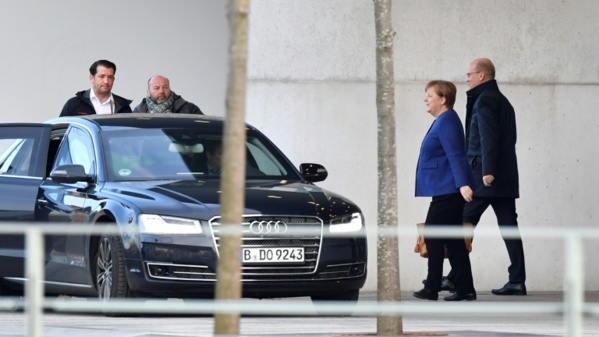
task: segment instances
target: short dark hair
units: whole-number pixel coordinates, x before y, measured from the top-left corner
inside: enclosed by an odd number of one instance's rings
[[[447,108],[453,108],[456,98],[457,88],[452,82],[440,80],[433,80],[428,83],[425,88],[425,91],[432,88],[439,97],[445,98]]]
[[[116,66],[113,62],[106,60],[99,60],[95,62],[94,62],[89,69],[91,75],[94,76],[96,75],[98,66],[102,66],[109,69],[113,69],[115,74],[116,74]]]

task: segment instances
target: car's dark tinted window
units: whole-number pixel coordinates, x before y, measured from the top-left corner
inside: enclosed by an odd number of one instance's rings
[[[55,160],[54,166],[55,168],[62,165],[71,164],[75,164],[82,165],[84,168],[87,175],[94,175],[96,172],[96,162],[92,140],[89,134],[85,131],[76,127],[72,127],[67,133],[66,138],[62,141]]]
[[[167,179],[184,179],[219,178],[220,170],[218,159],[222,150],[222,134],[207,134],[191,129],[132,129],[108,131],[103,133],[103,139],[109,179],[115,181]],[[263,141],[259,135],[248,134],[246,145],[246,179],[289,179],[290,169],[286,160],[273,150],[267,142]]]
[[[18,125],[13,127],[8,126],[3,127],[0,134],[0,175],[24,176],[35,177],[42,177],[44,173],[44,164],[46,152],[44,148],[45,143],[45,138],[49,129],[43,127],[31,126],[22,126]]]
[[[34,140],[32,139],[19,139],[10,141],[13,143],[9,145],[9,151],[7,152],[5,157],[1,158],[0,169],[0,174],[14,175],[25,176],[29,176],[29,170],[31,166],[31,159]]]

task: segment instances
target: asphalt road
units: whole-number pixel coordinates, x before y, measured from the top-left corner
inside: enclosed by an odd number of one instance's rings
[[[479,293],[478,301],[456,303],[424,301],[413,298],[410,292],[402,293],[401,305],[413,312],[402,314],[404,333],[409,336],[447,336],[451,337],[510,336],[526,337],[539,336],[567,336],[569,330],[564,316],[550,311],[560,306],[564,296],[560,293],[546,292],[532,293],[525,297],[500,297],[487,293]],[[349,337],[375,336],[378,322],[372,312],[373,308],[385,309],[376,305],[376,293],[363,293],[356,312],[353,316],[320,316],[316,314],[309,298],[270,300],[244,300],[243,304],[257,309],[272,307],[277,315],[260,313],[252,316],[243,315],[240,322],[240,336],[297,336],[318,337],[322,336]],[[85,314],[48,311],[43,314],[42,336],[51,337],[174,337],[213,336],[213,318],[208,314],[173,314],[143,313],[128,317],[107,317],[97,312]],[[27,336],[28,317],[22,311],[0,312],[0,336]],[[583,318],[579,336],[599,336],[599,311]],[[159,308],[174,304],[187,305],[181,300],[145,301],[143,308]],[[548,311],[540,313],[527,313],[527,306],[540,304]],[[586,296],[587,303],[599,306],[599,293],[591,293]],[[66,298],[57,300],[70,303],[86,300]],[[459,314],[450,313],[462,309],[470,312]],[[500,313],[484,313],[494,308]],[[302,314],[287,314],[296,309]]]

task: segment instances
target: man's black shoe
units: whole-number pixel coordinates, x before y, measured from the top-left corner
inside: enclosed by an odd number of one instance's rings
[[[431,300],[437,301],[438,299],[438,293],[434,292],[429,289],[425,287],[419,291],[413,293],[413,296],[420,299]]]
[[[462,300],[469,301],[473,301],[477,299],[476,293],[472,292],[474,293],[462,294],[455,293],[452,295],[445,297],[444,298],[445,301],[464,301]]]
[[[492,289],[492,293],[496,295],[516,295],[520,296],[527,295],[527,292],[526,287],[524,283],[513,283],[507,282],[502,288],[498,289]]]
[[[442,279],[440,290],[443,291],[448,291],[454,293],[456,292],[454,283],[444,276]]]
[[[449,280],[446,276],[443,276],[440,288],[440,291],[448,291],[452,293],[456,292],[455,291],[455,286],[453,282]],[[425,279],[421,281],[425,286],[426,284],[426,279]]]

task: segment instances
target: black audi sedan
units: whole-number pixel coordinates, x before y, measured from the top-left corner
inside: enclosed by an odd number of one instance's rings
[[[105,298],[151,297],[201,298],[213,297],[219,256],[220,224],[220,178],[217,160],[223,138],[224,119],[218,117],[170,114],[116,114],[57,118],[42,124],[0,124],[0,264],[0,295],[14,294],[23,290],[25,253],[23,235],[1,233],[2,223],[22,222],[26,226],[53,223],[90,226],[90,234],[85,235],[80,232],[52,233],[45,236],[45,293]],[[261,298],[309,296],[314,300],[336,300],[357,301],[359,292],[365,282],[367,267],[367,246],[363,216],[359,207],[348,199],[314,185],[327,177],[327,170],[319,164],[300,164],[299,171],[267,137],[251,125],[247,125],[245,205],[242,220],[241,272],[243,297]]]

